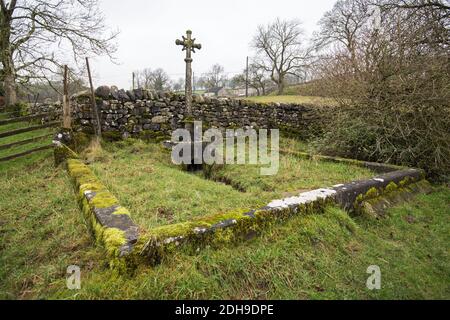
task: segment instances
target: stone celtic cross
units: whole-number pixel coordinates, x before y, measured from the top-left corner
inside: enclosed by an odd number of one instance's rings
[[[186,37],[182,35],[182,40],[176,40],[176,45],[180,45],[183,46],[183,51],[186,51],[186,56],[185,61],[186,63],[185,96],[186,112],[188,117],[191,118],[192,116],[192,72],[191,65],[193,60],[190,53],[195,53],[195,49],[201,49],[201,44],[196,44],[194,39],[191,38],[192,32],[191,30],[186,30]],[[193,128],[193,124],[189,123],[186,123],[186,128],[190,129],[191,133]],[[187,120],[192,121],[192,118]]]

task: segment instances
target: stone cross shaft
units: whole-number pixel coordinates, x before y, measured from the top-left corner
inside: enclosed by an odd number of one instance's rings
[[[186,55],[185,62],[186,62],[185,97],[186,110],[188,117],[192,117],[192,70],[191,65],[193,60],[190,53],[195,53],[195,49],[201,49],[201,44],[196,44],[195,39],[191,39],[192,31],[188,30],[186,32],[186,37],[182,35],[182,40],[176,40],[176,45],[183,46],[183,51],[186,51]]]

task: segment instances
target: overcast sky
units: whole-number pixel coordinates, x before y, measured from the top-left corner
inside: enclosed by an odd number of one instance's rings
[[[202,43],[202,49],[194,54],[193,71],[198,75],[207,71],[214,63],[221,63],[230,77],[244,69],[246,56],[254,54],[249,45],[258,25],[270,22],[277,18],[288,19],[296,18],[302,21],[307,37],[315,30],[318,21],[324,13],[332,8],[335,0],[192,0],[188,1],[174,0],[102,0],[101,4],[108,26],[121,32],[117,39],[118,49],[116,56],[118,65],[114,64],[107,58],[94,58],[92,63],[95,85],[116,85],[120,88],[131,88],[131,71],[146,68],[162,68],[175,80],[185,74],[184,54],[180,47],[175,45],[175,40],[183,35],[187,29],[191,29],[198,43]]]

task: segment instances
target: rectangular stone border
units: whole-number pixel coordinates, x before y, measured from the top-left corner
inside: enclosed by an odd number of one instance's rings
[[[345,210],[357,213],[366,201],[401,190],[414,190],[414,186],[426,181],[423,170],[348,159],[323,156],[313,156],[306,153],[283,152],[306,158],[345,163],[363,166],[378,172],[385,172],[373,178],[342,184],[301,193],[296,196],[272,201],[262,208],[251,210],[238,210],[194,218],[185,222],[157,227],[147,230],[139,230],[138,226],[133,222],[127,209],[121,206],[118,201],[97,178],[91,170],[79,159],[77,154],[61,142],[55,141],[55,161],[65,163],[69,174],[74,182],[81,208],[94,233],[96,239],[105,246],[113,267],[128,267],[142,262],[154,265],[158,263],[167,255],[179,250],[194,253],[206,246],[214,247],[251,238],[263,231],[266,227],[295,215],[318,213],[323,212],[328,204],[337,204]]]

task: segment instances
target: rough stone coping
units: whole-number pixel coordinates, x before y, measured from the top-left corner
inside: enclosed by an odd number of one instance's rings
[[[321,155],[314,155],[309,153],[303,152],[284,150],[280,149],[280,153],[288,155],[292,155],[307,159],[314,159],[331,162],[349,164],[367,168],[377,173],[386,173],[395,171],[408,169],[408,167],[394,165],[390,164],[364,161],[352,159],[337,157]]]
[[[159,91],[143,89],[137,89],[131,90],[119,89],[113,92],[108,86],[100,86],[95,91],[95,97],[104,101],[113,103],[126,102],[159,101],[174,101],[185,102],[185,96],[183,93],[179,94],[168,91]],[[256,102],[251,100],[234,97],[210,97],[194,93],[192,96],[193,103],[204,104],[210,104],[225,105],[229,103],[240,105],[244,107],[249,106],[261,106],[284,107],[297,106],[318,108],[325,107],[330,108],[334,106],[332,104],[326,105],[318,105],[311,103],[291,103],[269,102]],[[80,99],[91,99],[91,94],[89,90],[85,90],[74,94],[69,98],[73,101],[76,101]],[[102,89],[106,89],[106,91],[102,93]]]
[[[153,264],[158,263],[166,255],[182,247],[186,250],[195,252],[205,245],[214,246],[235,241],[241,239],[248,239],[261,231],[264,227],[293,215],[323,212],[327,204],[337,204],[347,211],[353,212],[357,211],[361,201],[371,197],[374,189],[376,196],[387,194],[399,188],[403,189],[424,179],[424,174],[422,170],[414,169],[406,169],[383,174],[370,179],[341,184],[328,188],[323,188],[301,193],[296,196],[272,201],[262,208],[254,210],[239,210],[231,212],[196,218],[187,222],[159,227],[149,230],[141,254],[145,260]]]

